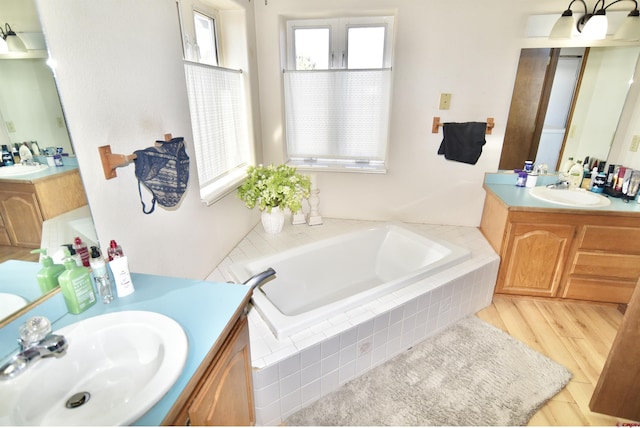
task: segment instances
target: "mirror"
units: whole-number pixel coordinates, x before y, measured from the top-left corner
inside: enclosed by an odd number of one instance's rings
[[[83,186],[77,172],[77,165],[52,71],[46,63],[47,54],[41,27],[34,2],[21,0],[4,0],[2,22],[8,22],[23,40],[29,49],[27,54],[0,54],[0,143],[12,147],[14,143],[37,141],[40,149],[61,147],[63,152],[69,155],[63,157],[63,167],[51,166],[46,170],[59,175],[67,174],[76,176],[74,187],[65,187],[65,194],[74,194],[77,202],[72,205],[61,204],[48,214],[41,208],[43,221],[42,241],[31,244],[7,242],[9,234],[0,235],[0,261],[11,260],[3,267],[10,266],[9,276],[14,279],[13,270],[19,271],[19,263],[12,260],[37,261],[39,256],[29,254],[32,248],[45,247],[50,251],[72,241],[74,236],[79,236],[88,246],[98,244]],[[30,290],[24,283],[16,287],[16,280],[8,281],[0,280],[0,294],[11,297],[18,295],[27,301],[26,306],[13,312],[3,312],[0,316],[0,327],[48,297],[57,290],[43,294],[35,284]],[[21,176],[10,179],[0,177],[0,192],[8,189],[9,182],[16,179],[27,180],[34,176]],[[51,159],[40,157],[39,161],[44,164]],[[0,208],[0,214],[8,212]],[[50,191],[43,186],[43,192]]]
[[[523,49],[521,53],[500,162],[499,169],[509,170],[523,167],[525,160],[534,160],[536,164],[543,163],[548,165],[550,171],[558,170],[561,164],[570,156],[582,161],[587,156],[603,161],[607,159],[638,61],[640,46],[611,46],[585,48],[543,48]]]

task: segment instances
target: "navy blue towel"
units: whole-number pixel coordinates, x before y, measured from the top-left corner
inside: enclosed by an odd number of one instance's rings
[[[443,139],[438,151],[438,155],[444,155],[446,159],[475,165],[482,152],[482,146],[486,143],[485,138],[486,126],[486,122],[468,122],[464,123],[443,123]]]

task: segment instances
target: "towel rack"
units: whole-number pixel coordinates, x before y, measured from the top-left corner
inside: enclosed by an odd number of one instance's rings
[[[116,177],[117,175],[115,168],[128,165],[130,162],[134,161],[137,157],[135,153],[129,155],[112,153],[110,145],[99,146],[98,148],[105,177],[108,180]],[[172,134],[164,134],[164,140],[169,142],[172,138]]]
[[[433,118],[432,127],[432,133],[437,133],[439,132],[439,128],[444,124],[440,122],[440,117],[435,117]],[[485,134],[490,135],[492,134],[492,130],[495,126],[493,117],[488,117],[486,123],[486,130]]]

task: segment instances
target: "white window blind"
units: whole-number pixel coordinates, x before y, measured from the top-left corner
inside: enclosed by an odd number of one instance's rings
[[[185,61],[185,70],[198,174],[202,198],[205,203],[211,203],[225,192],[231,184],[242,179],[250,160],[246,105],[241,71],[232,70]]]
[[[289,159],[320,158],[371,161],[384,161],[386,154],[390,103],[391,69],[371,69],[361,70],[286,71],[284,75],[286,133]]]

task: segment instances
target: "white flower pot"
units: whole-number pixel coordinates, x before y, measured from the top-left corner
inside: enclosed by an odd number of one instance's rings
[[[264,229],[266,233],[273,234],[277,234],[281,232],[283,228],[284,222],[284,214],[282,210],[278,207],[272,208],[270,213],[266,210],[261,212],[261,221]]]

